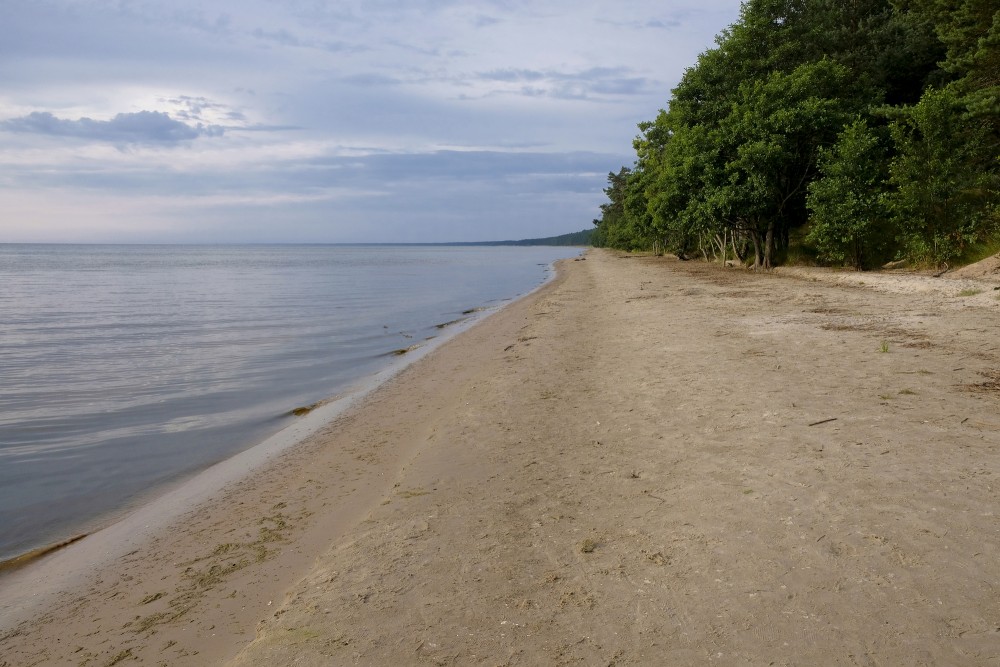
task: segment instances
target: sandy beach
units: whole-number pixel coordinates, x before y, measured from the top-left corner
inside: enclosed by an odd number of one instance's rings
[[[1000,274],[948,277],[860,274],[804,269],[761,274],[698,263],[593,250],[583,260],[564,260],[557,279],[436,349],[295,447],[144,536],[126,552],[86,571],[43,603],[4,608],[0,621],[0,667],[32,665],[744,665],[1000,665],[1000,299]],[[30,595],[31,569],[0,579],[0,599]],[[96,548],[89,537],[36,564],[36,573]]]

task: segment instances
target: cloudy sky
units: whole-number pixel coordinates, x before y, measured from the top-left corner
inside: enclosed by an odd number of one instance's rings
[[[0,0],[0,242],[421,242],[538,237],[585,229],[597,215],[607,172],[632,163],[631,143],[638,122],[654,118],[683,72],[739,14],[739,0],[479,0]]]

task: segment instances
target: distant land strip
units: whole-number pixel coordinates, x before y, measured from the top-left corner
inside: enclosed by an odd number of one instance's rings
[[[515,240],[472,242],[452,242],[429,244],[430,245],[457,246],[590,246],[593,229],[587,229],[581,231],[550,237]]]

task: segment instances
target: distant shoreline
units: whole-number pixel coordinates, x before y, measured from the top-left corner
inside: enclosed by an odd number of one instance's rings
[[[42,246],[59,245],[82,246],[290,246],[353,246],[362,247],[379,246],[402,247],[469,246],[557,246],[590,247],[589,239],[591,235],[591,229],[552,237],[495,241],[456,241],[434,242],[251,242],[150,242],[118,243],[98,242],[89,243],[71,242],[8,242],[0,241],[0,245],[38,245]]]

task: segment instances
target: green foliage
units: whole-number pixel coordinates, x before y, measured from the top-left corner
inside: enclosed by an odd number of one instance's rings
[[[809,184],[807,204],[812,213],[812,227],[806,240],[817,248],[820,258],[828,262],[847,263],[859,270],[879,263],[884,258],[889,216],[885,199],[887,186],[885,179],[887,156],[881,141],[864,120],[859,118],[845,128],[835,145],[820,153],[820,177]]]
[[[718,212],[713,207],[718,203],[698,196],[713,192],[709,184],[716,182],[721,176],[716,137],[710,135],[702,125],[688,126],[675,123],[673,116],[664,112],[659,115],[655,124],[645,130],[645,135],[649,145],[640,150],[640,160],[646,164],[647,204],[651,219],[651,226],[666,248],[682,257],[695,253],[702,235],[719,231]],[[665,144],[653,145],[657,132],[662,136],[669,136],[669,150]],[[656,149],[643,153],[654,145]],[[636,146],[642,146],[639,139]]]
[[[851,100],[838,97],[838,92],[848,85],[849,73],[844,67],[824,58],[817,62],[800,65],[789,73],[774,72],[766,78],[742,85],[732,111],[722,124],[722,132],[736,153],[724,166],[729,186],[722,193],[729,198],[727,206],[738,213],[740,220],[737,229],[749,235],[757,251],[757,264],[770,268],[776,246],[785,247],[789,230],[805,223],[805,196],[808,183],[815,173],[817,157],[821,146],[834,140],[836,133],[850,115]]]
[[[599,241],[602,246],[628,250],[637,249],[642,240],[640,231],[630,215],[632,207],[627,205],[630,188],[634,190],[634,184],[630,184],[634,179],[632,170],[622,167],[618,173],[610,172],[608,176],[608,186],[604,191],[610,202],[601,206],[602,218],[597,221]]]
[[[995,151],[991,150],[986,126],[968,123],[966,110],[953,87],[927,91],[918,104],[900,110],[890,127],[899,155],[891,162],[890,181],[895,187],[890,196],[891,206],[902,235],[901,240],[909,256],[918,261],[936,264],[947,262],[960,255],[968,244],[981,241],[995,230],[996,219],[991,207],[996,203],[998,174]]]
[[[625,249],[668,249],[683,257],[699,254],[728,257],[730,246],[740,259],[766,269],[788,254],[790,239],[803,236],[823,261],[870,267],[893,255],[925,262],[943,263],[1000,240],[1000,162],[1000,13],[992,0],[746,0],[738,22],[727,28],[684,74],[667,107],[653,121],[639,124],[635,165],[611,174],[593,243]]]

